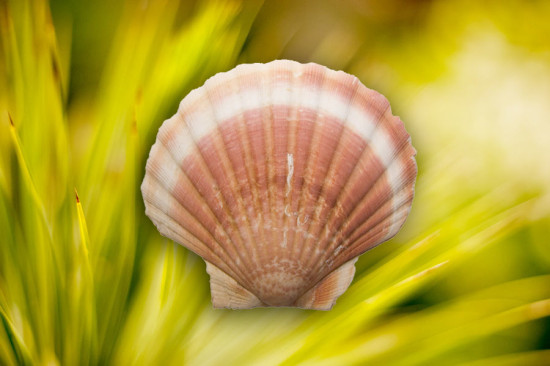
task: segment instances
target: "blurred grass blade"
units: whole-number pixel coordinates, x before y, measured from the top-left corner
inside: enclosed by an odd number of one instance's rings
[[[88,263],[89,268],[89,257],[88,250],[89,236],[87,226],[82,206],[77,192],[75,188],[75,194],[77,210],[78,219],[80,232],[81,242],[85,258]]]
[[[5,313],[3,306],[0,306],[0,319],[2,323],[2,330],[0,334],[4,334],[0,341],[0,359],[7,364],[16,364],[22,365],[31,364],[31,357],[21,338],[8,318]]]
[[[400,355],[407,354],[407,364],[439,364],[445,362],[445,352],[511,327],[540,318],[550,316],[550,289],[547,285],[550,280],[549,275],[539,277],[529,278],[493,287],[433,309],[429,309],[389,320],[371,330],[368,335],[345,339],[338,346],[327,348],[317,355],[318,359],[325,359],[324,364],[347,364],[352,362],[389,364],[398,363]]]
[[[72,321],[67,325],[70,336],[80,341],[74,343],[72,347],[67,347],[65,350],[64,361],[77,364],[94,364],[97,360],[98,345],[97,334],[97,318],[95,301],[95,289],[94,280],[89,257],[88,249],[90,241],[89,235],[80,197],[75,188],[75,196],[78,224],[80,236],[80,244],[76,249],[75,259],[71,271],[70,285],[72,289],[68,302],[67,307],[71,313]]]
[[[444,360],[445,356],[444,352],[460,346],[463,344],[473,342],[478,339],[518,325],[524,323],[550,316],[550,298],[519,306],[493,315],[493,313],[485,313],[483,317],[467,324],[461,324],[459,328],[454,331],[449,331],[434,337],[429,342],[429,351],[426,349],[409,358],[412,363],[422,364],[429,360]],[[477,306],[484,306],[484,302],[468,304],[469,307],[479,308]],[[545,281],[550,281],[550,278],[546,278]]]
[[[44,224],[48,229],[50,236],[50,240],[52,235],[52,230],[47,218],[46,213],[45,207],[37,191],[26,162],[21,148],[21,144],[19,138],[17,134],[16,129],[11,116],[9,116],[10,124],[10,134],[12,141],[18,160],[25,184],[37,208],[41,213]]]
[[[550,349],[540,350],[517,353],[512,353],[490,358],[485,358],[470,362],[464,363],[463,366],[514,366],[518,365],[527,366],[540,366],[550,364]]]

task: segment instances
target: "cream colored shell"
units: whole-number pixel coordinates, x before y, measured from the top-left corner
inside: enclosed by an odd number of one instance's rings
[[[150,153],[142,188],[147,214],[163,235],[183,245],[204,258],[211,281],[213,307],[246,308],[261,306],[289,306],[328,310],[351,283],[355,270],[354,264],[359,255],[395,235],[404,222],[410,210],[417,170],[414,158],[415,151],[401,121],[392,115],[388,101],[380,94],[363,86],[356,77],[315,64],[303,64],[286,60],[279,60],[264,64],[246,64],[216,75],[184,98],[176,114],[162,124]]]

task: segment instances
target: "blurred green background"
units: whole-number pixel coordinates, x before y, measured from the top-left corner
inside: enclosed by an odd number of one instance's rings
[[[379,1],[152,1],[0,0],[0,364],[275,365],[352,365],[375,364],[410,365],[545,365],[550,363],[550,1],[399,0]],[[360,257],[354,282],[329,313],[296,309],[212,310],[204,261],[161,236],[145,216],[140,190],[146,158],[162,121],[175,113],[179,100],[214,74],[247,62],[264,62],[281,58],[318,63],[357,75],[364,84],[383,93],[404,122],[418,153],[419,176],[411,215],[397,237]]]

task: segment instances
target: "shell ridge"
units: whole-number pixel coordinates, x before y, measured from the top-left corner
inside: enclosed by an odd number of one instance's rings
[[[283,229],[284,214],[281,213],[284,208],[284,200],[282,203],[279,196],[279,190],[277,184],[277,151],[283,148],[279,146],[277,137],[281,137],[280,130],[281,127],[276,120],[280,114],[276,111],[276,107],[288,104],[287,95],[280,91],[287,89],[286,82],[282,77],[285,74],[280,72],[283,67],[283,63],[271,63],[268,68],[269,72],[267,74],[270,87],[269,92],[271,103],[269,104],[270,110],[269,131],[266,136],[270,137],[271,141],[266,156],[271,157],[271,161],[269,165],[269,187],[273,201],[271,205],[272,219],[270,223],[272,227],[274,240],[269,247],[272,257],[279,259],[282,252],[280,246],[286,239],[285,233],[281,233],[279,229]]]
[[[220,267],[224,268],[224,272],[235,274],[235,268],[232,268],[230,264],[226,264],[219,256],[216,252],[209,247],[204,250],[199,249],[204,248],[205,244],[203,240],[198,239],[195,235],[178,224],[177,220],[150,201],[149,202],[150,206],[147,211],[147,215],[152,218],[160,218],[160,216],[169,223],[165,224],[158,221],[155,225],[163,236],[191,250],[196,254],[202,257],[205,252],[211,254],[206,258],[213,259],[218,259],[220,263]],[[179,230],[183,230],[183,233],[177,233],[179,232],[171,227],[173,226],[179,226]]]
[[[411,177],[416,177],[418,171],[415,158],[416,154],[416,151],[411,143],[411,137],[406,131],[403,123],[400,118],[391,114],[391,106],[386,113],[389,114],[388,118],[394,131],[402,136],[400,139],[396,148],[395,156],[393,158],[395,162],[400,162],[397,174],[393,171],[396,169],[394,164],[387,169],[390,173],[391,181],[396,186],[392,186],[395,198],[394,203],[394,213],[395,213],[400,203],[397,198],[402,199],[398,193],[404,185],[406,186]],[[399,220],[394,217],[393,216],[388,235],[388,239],[392,237],[392,232],[398,232],[403,223],[399,224]],[[411,194],[412,194],[411,203],[414,196],[415,183],[415,179],[412,179]]]
[[[328,164],[322,164],[327,166],[324,172],[321,187],[312,198],[311,202],[311,206],[316,208],[312,213],[312,218],[307,227],[307,232],[310,234],[303,245],[305,247],[315,247],[316,256],[310,255],[305,260],[305,266],[309,268],[312,260],[318,260],[324,257],[322,250],[319,245],[320,236],[318,236],[323,227],[327,227],[327,222],[322,221],[323,210],[330,209],[324,199],[324,195],[327,185],[331,183],[329,178],[332,166],[337,155],[336,153],[342,141],[342,137],[346,129],[345,118],[340,114],[342,113],[340,108],[344,105],[346,117],[349,114],[350,106],[349,98],[341,98],[338,106],[329,108],[328,103],[330,103],[330,96],[337,93],[327,86],[335,87],[331,84],[336,82],[336,89],[342,86],[338,82],[338,73],[332,70],[325,68],[325,82],[329,84],[323,86],[321,96],[319,108],[319,113],[324,115],[329,120],[336,120],[339,128],[336,136],[337,144],[332,147],[332,152],[329,159]]]
[[[409,146],[404,146],[399,152],[396,157],[388,167],[384,171],[382,175],[388,177],[395,166],[401,166],[401,169],[398,170],[399,174],[392,176],[390,180],[400,182],[399,186],[391,187],[392,189],[390,193],[386,199],[379,203],[377,211],[381,211],[388,203],[392,203],[393,210],[390,210],[390,214],[395,213],[395,209],[400,208],[403,204],[407,204],[412,201],[412,197],[409,197],[406,193],[410,191],[412,195],[415,190],[411,190],[407,183],[409,180],[408,178],[416,175],[416,164],[411,165],[407,160],[402,164],[403,157],[405,157],[411,152],[406,148]],[[361,226],[357,226],[352,233],[347,236],[353,239],[353,232],[359,230]],[[404,199],[401,196],[402,194],[405,199],[400,203],[396,198]],[[368,194],[363,197],[361,201],[368,198]],[[378,182],[378,181],[372,184],[374,188]],[[350,220],[354,214],[350,214],[349,216]],[[390,230],[387,235],[391,234]]]
[[[268,85],[269,80],[269,74],[267,70],[260,74],[260,83],[263,87],[260,89],[262,104],[261,102],[260,115],[265,122],[261,128],[262,137],[261,141],[262,145],[259,154],[255,154],[255,163],[259,166],[263,165],[263,179],[260,183],[260,177],[258,177],[259,187],[259,196],[262,201],[262,208],[264,223],[263,227],[265,240],[264,245],[267,248],[272,248],[276,243],[276,238],[273,223],[275,222],[273,208],[275,208],[273,191],[270,189],[271,185],[271,180],[274,174],[271,162],[272,157],[269,151],[273,149],[273,135],[270,133],[273,127],[273,117],[274,115],[271,103],[265,101],[271,100],[272,90]],[[261,263],[257,264],[260,268]],[[261,171],[258,168],[258,173]]]
[[[252,236],[250,230],[250,221],[247,210],[245,209],[242,197],[238,191],[239,184],[234,172],[233,162],[229,156],[228,149],[219,124],[224,122],[219,120],[219,116],[216,111],[211,95],[211,85],[212,81],[205,83],[205,96],[214,114],[214,122],[216,126],[215,131],[210,132],[216,132],[220,135],[221,147],[221,153],[218,149],[219,156],[221,158],[220,164],[225,159],[226,164],[222,164],[223,176],[231,182],[227,186],[230,194],[234,197],[238,207],[228,207],[231,214],[231,218],[230,222],[240,237],[240,241],[239,246],[243,249],[238,251],[238,256],[242,262],[250,266],[254,262],[253,258],[255,255],[256,250],[253,244],[251,246]],[[235,216],[239,210],[246,213],[243,217],[247,223],[240,224],[235,221]],[[220,182],[214,177],[217,186],[221,186]],[[207,162],[208,169],[212,172],[209,162]],[[224,197],[224,202],[228,201]],[[227,164],[229,164],[229,169],[228,169]]]
[[[223,145],[223,151],[227,160],[230,169],[224,169],[225,174],[231,179],[232,193],[237,199],[240,211],[245,213],[244,219],[247,221],[238,226],[246,231],[246,238],[241,234],[244,246],[248,249],[247,252],[250,261],[249,264],[256,263],[258,259],[258,255],[256,243],[260,240],[257,233],[252,229],[253,225],[257,218],[256,216],[252,217],[250,211],[245,208],[253,206],[254,198],[252,194],[252,202],[246,203],[244,192],[245,188],[250,192],[252,191],[250,182],[251,182],[248,170],[245,164],[246,183],[246,187],[243,185],[235,173],[236,172],[234,159],[231,158],[228,143],[222,132],[221,127],[224,123],[229,123],[230,118],[237,118],[242,122],[244,119],[242,111],[244,111],[238,88],[238,90],[233,94],[239,96],[235,99],[235,103],[240,103],[233,106],[234,112],[231,116],[227,115],[225,121],[215,112],[217,128],[222,137]],[[239,88],[239,83],[235,81],[240,79],[240,74],[237,73],[233,79],[225,80],[224,89],[229,88],[231,86]],[[212,97],[212,93],[211,84],[205,84],[206,94],[213,110],[216,111]],[[242,123],[239,123],[238,136],[242,138],[241,129]],[[243,155],[244,151],[240,151],[240,157],[244,161]],[[217,87],[221,88],[222,81]],[[226,95],[222,95],[222,100],[225,96]],[[242,113],[235,113],[239,111]]]
[[[320,234],[329,227],[329,221],[325,221],[326,217],[323,211],[332,211],[332,207],[329,208],[324,200],[324,195],[328,179],[329,175],[328,174],[336,156],[335,152],[331,157],[327,174],[320,189],[315,198],[314,207],[321,207],[324,209],[316,209],[314,212],[314,216],[308,225],[307,230],[310,235],[305,241],[304,246],[316,245],[316,251],[323,253],[324,249],[320,245],[323,240]],[[306,260],[306,267],[310,266],[313,260],[319,261],[326,257],[327,253],[325,253],[318,256],[309,256]],[[337,139],[341,140],[340,138],[344,132],[344,127],[341,131]],[[331,270],[334,268],[328,268]]]
[[[185,242],[188,240],[184,235],[179,233],[174,229],[172,229],[172,226],[178,226],[177,221],[163,210],[162,208],[155,204],[155,202],[150,199],[144,200],[149,203],[149,205],[146,210],[147,216],[151,218],[154,224],[162,235],[171,240],[181,240]],[[199,242],[204,242],[193,234],[186,230],[180,227],[180,230],[185,230]],[[218,258],[213,251],[209,252],[213,254],[211,258]],[[167,220],[167,223],[162,222],[160,218]],[[190,246],[194,248],[194,244]],[[195,253],[199,256],[201,254]]]
[[[299,253],[297,247],[300,242],[304,243],[307,232],[304,227],[310,220],[301,208],[305,184],[307,183],[307,171],[316,125],[314,119],[307,119],[312,116],[318,117],[310,107],[312,95],[316,96],[312,102],[318,107],[320,94],[318,86],[314,89],[317,93],[303,93],[309,88],[311,83],[318,83],[310,76],[318,73],[310,73],[309,79],[307,65],[296,64],[295,69],[291,70],[294,94],[291,98],[292,101],[289,116],[292,122],[289,129],[289,144],[287,150],[291,152],[292,156],[287,156],[287,179],[292,169],[292,175],[288,195],[285,191],[285,225],[290,228],[288,232],[286,258],[299,264]],[[324,68],[309,64],[310,69],[316,66],[325,72]]]
[[[410,197],[405,201],[398,207],[394,206],[394,210],[392,220],[392,225],[389,230],[388,237],[384,238],[384,241],[389,240],[399,232],[403,226],[410,212],[412,207],[412,203],[414,199],[414,190],[410,193]],[[410,205],[409,209],[403,214],[401,212],[401,208],[406,205]],[[400,212],[400,216],[396,215]]]
[[[388,232],[389,225],[387,221],[392,217],[393,213],[393,204],[391,201],[387,201],[380,209],[384,212],[378,217],[374,218],[374,215],[370,216],[364,223],[352,231],[349,240],[351,244],[350,247],[357,246],[358,241],[363,241],[363,242],[372,237],[382,233],[382,231]],[[402,207],[407,206],[407,202],[405,202],[397,208],[401,210]],[[379,241],[383,241],[385,236],[377,240]]]
[[[162,140],[159,141],[158,149],[163,149],[168,153],[166,154],[178,169],[182,177],[193,187],[195,192],[197,196],[204,199],[204,195],[200,191],[193,181],[189,178],[186,172],[182,169],[180,164],[177,160],[172,154],[170,149],[166,146]],[[163,179],[158,179],[151,166],[149,170],[151,174],[151,177],[155,178],[161,188],[170,193],[173,190],[171,188],[166,186],[166,181]],[[208,203],[202,207],[208,208],[206,209],[210,215],[210,217],[216,221],[217,227],[224,228],[216,214],[212,211]],[[220,243],[220,238],[216,238],[216,236],[212,231],[208,229],[207,230],[201,222],[201,226],[206,230],[213,236],[216,243]],[[231,238],[225,231],[221,230],[222,236],[229,242],[231,242]],[[180,200],[176,197],[176,201],[178,205],[187,210]],[[224,247],[220,245],[228,256],[231,257],[231,253],[227,251]]]
[[[298,179],[297,174],[292,173],[294,182],[290,181],[289,201],[288,205],[290,205],[292,199],[295,199],[294,191],[300,192],[298,196],[298,203],[292,206],[296,206],[297,218],[298,221],[300,216],[300,204],[303,192],[302,188],[305,182],[305,168],[307,168],[307,162],[310,154],[312,134],[309,136],[308,147],[308,151],[306,154],[306,161],[304,165],[304,170],[302,173],[302,178],[300,182],[300,186],[294,187],[295,183]],[[295,257],[294,252],[295,252],[296,242],[301,239],[297,233],[297,229],[299,229],[300,223],[298,222],[296,226],[296,230],[291,230],[291,233],[287,244],[288,250],[288,255],[290,258]],[[300,110],[302,107],[302,97],[299,92],[294,104],[297,107],[295,129],[297,135],[301,126],[299,121],[300,115]],[[293,79],[295,79],[302,88],[306,80],[303,80],[303,75],[307,65],[299,64],[299,70],[297,73],[293,73]],[[295,148],[292,152],[293,156],[293,160],[298,156],[298,143],[295,143]],[[295,166],[293,161],[293,170]]]
[[[305,165],[304,178],[303,176],[304,181],[298,205],[298,209],[299,215],[306,216],[311,218],[313,216],[304,211],[306,210],[303,206],[307,200],[306,196],[309,191],[309,185],[313,183],[312,171],[316,170],[312,166],[312,151],[316,146],[316,137],[319,141],[319,130],[321,126],[318,122],[319,114],[315,114],[314,127],[312,132],[311,141],[309,145]],[[326,73],[326,68],[322,67],[322,79],[316,95],[316,106],[319,107],[323,88],[327,80]],[[297,258],[300,263],[304,254],[304,245],[298,247],[298,253],[293,257]],[[297,243],[297,241],[302,240],[299,236],[296,236],[292,246],[293,250]],[[312,220],[310,219],[308,223],[308,229]],[[307,66],[304,71],[307,72]]]
[[[288,210],[288,205],[290,189],[287,185],[291,167],[293,175],[294,158],[292,153],[289,156],[289,149],[292,144],[292,137],[290,132],[292,127],[291,117],[296,84],[295,69],[296,64],[293,62],[284,61],[282,62],[273,63],[273,71],[271,74],[276,87],[272,88],[272,100],[275,101],[270,108],[277,108],[278,113],[273,112],[273,131],[278,130],[277,135],[284,140],[284,144],[273,144],[274,152],[278,151],[279,153],[279,160],[276,153],[274,153],[275,181],[274,187],[277,206],[276,212],[277,216],[276,226],[281,229],[277,231],[278,239],[275,245],[275,254],[280,261],[289,258],[287,247],[288,249],[289,236],[288,217],[292,215]],[[280,162],[286,171],[284,178],[277,174],[277,170]],[[287,131],[280,131],[284,126]]]
[[[361,159],[365,150],[364,147],[355,161],[351,170],[346,176],[344,180],[344,184],[340,187],[337,195],[333,201],[333,209],[328,213],[328,217],[325,218],[326,223],[319,234],[320,241],[319,246],[323,248],[325,254],[323,258],[326,259],[327,255],[332,254],[332,248],[330,248],[331,240],[328,239],[330,233],[334,233],[337,229],[330,225],[334,220],[337,213],[338,204],[340,201],[342,196],[346,191],[345,187],[353,181],[349,178],[353,175],[356,166]],[[352,95],[349,97],[349,106],[344,123],[345,128],[349,128],[350,133],[358,136],[349,126],[349,121],[351,106],[354,102],[359,90],[362,85],[359,80],[355,78],[356,85]],[[327,176],[330,176],[337,173],[337,168],[333,162]],[[345,148],[342,141],[338,146],[335,155],[340,151],[338,150]],[[359,136],[363,142],[364,141],[362,137]]]
[[[340,245],[344,245],[346,238],[350,236],[348,235],[343,236],[345,225],[351,222],[358,207],[363,207],[363,200],[371,194],[372,196],[372,188],[380,184],[381,179],[385,178],[386,176],[387,167],[385,167],[371,184],[362,197],[355,197],[353,205],[344,216],[342,214],[342,219],[336,227],[333,227],[332,232],[339,234],[337,239],[333,237],[326,248],[326,254],[331,253],[336,249],[333,247]],[[357,168],[362,164],[356,164],[356,165],[345,184],[341,189],[337,199],[335,202],[339,202],[343,194],[347,192],[350,184],[358,184],[361,179],[354,179],[353,176],[361,173]],[[362,137],[362,138],[367,144],[358,161],[359,162],[370,155],[374,157],[382,163],[380,158],[372,148],[370,141]],[[382,116],[386,113],[388,106],[386,108],[379,118],[376,118],[376,124],[374,128],[371,132],[371,138],[375,135],[377,130],[383,125],[382,120]],[[317,272],[323,267],[330,263],[335,264],[330,258],[325,261],[319,261],[315,269]],[[329,222],[333,220],[337,210],[333,210],[330,215],[327,222]],[[367,91],[372,92],[371,90],[363,86]],[[389,199],[391,199],[391,195],[389,195]]]
[[[329,231],[333,233],[341,231],[342,224],[336,228],[331,230],[328,224],[329,223],[334,221],[337,210],[332,210],[327,220],[327,223],[320,234],[321,240],[320,246],[322,244],[325,250],[326,255],[331,255],[329,254],[338,249],[334,246],[340,246],[344,238],[336,240],[334,235],[330,235]],[[335,207],[342,197],[347,191],[346,187],[354,180],[349,178],[354,173],[352,171],[345,183],[341,188],[335,201]],[[394,164],[395,160],[392,160],[392,164],[382,171],[380,176],[373,182],[371,187],[375,187],[379,181],[387,172],[390,166]],[[395,155],[399,156],[403,149],[407,147],[406,145],[401,145],[395,150],[397,151]],[[353,216],[354,210],[353,208],[352,210],[341,217],[349,217]],[[370,151],[374,156],[378,156],[371,150],[365,149],[366,152]],[[368,194],[370,190],[367,190],[361,200]],[[346,120],[346,125],[348,125],[348,120]],[[358,161],[362,159],[361,155]],[[350,100],[354,100],[353,96]]]
[[[148,201],[150,205],[161,211],[170,219],[174,222],[178,223],[178,220],[171,214],[157,205],[155,201],[147,193],[144,198]],[[160,180],[153,174],[152,174],[147,178],[157,183],[157,187],[158,187],[168,193],[171,191],[165,186],[164,182]],[[215,238],[217,237],[199,221],[195,220],[211,237],[213,243],[219,243],[219,238]],[[209,251],[210,251],[217,257],[223,265],[225,263],[214,248],[209,246],[201,240],[201,241]],[[176,197],[175,202],[179,207],[181,209],[187,212],[189,212]],[[222,245],[218,245],[221,251],[225,253],[229,258],[231,255],[231,253],[227,252],[226,248]],[[235,273],[241,272],[238,266],[234,265],[230,269]],[[180,224],[180,227],[191,234],[194,237],[198,237],[194,234]],[[152,221],[157,225],[156,219]],[[227,240],[230,240],[225,233]],[[199,255],[201,254],[195,252]]]
[[[325,223],[320,221],[321,210],[326,209],[326,202],[320,202],[323,198],[323,188],[327,182],[328,173],[335,157],[335,152],[342,136],[345,130],[345,126],[341,123],[341,119],[339,115],[341,106],[329,108],[330,99],[336,92],[332,89],[334,81],[337,80],[336,72],[323,66],[324,82],[319,88],[320,92],[317,105],[315,109],[319,117],[327,122],[320,124],[316,121],[315,126],[319,125],[319,133],[313,137],[318,139],[312,142],[312,148],[323,150],[322,146],[336,136],[337,145],[331,147],[331,153],[326,158],[331,159],[327,162],[320,164],[321,160],[319,154],[313,163],[308,160],[308,166],[310,181],[309,190],[307,187],[304,191],[310,195],[305,203],[312,208],[307,215],[310,219],[307,224],[305,231],[309,234],[302,245],[303,248],[314,248],[314,254],[309,255],[303,259],[301,254],[300,259],[304,261],[304,266],[310,269],[310,273],[314,273],[311,269],[310,265],[311,261],[318,261],[322,255],[318,243],[319,237],[315,235]],[[326,166],[319,188],[312,192],[310,190],[315,181],[313,178],[316,171]],[[330,136],[327,141],[326,131],[332,121],[336,121],[338,131]],[[312,280],[316,282],[314,277]]]
[[[270,135],[266,130],[266,124],[253,124],[250,122],[245,125],[247,140],[250,145],[250,151],[252,159],[255,176],[254,187],[260,202],[258,206],[258,212],[260,216],[260,220],[258,224],[258,229],[261,233],[260,236],[262,241],[261,244],[265,248],[273,246],[273,231],[270,225],[273,221],[273,211],[269,208],[273,207],[273,199],[271,195],[269,180],[270,176],[269,167],[267,161],[269,155],[268,149],[269,143],[267,139]],[[270,89],[265,86],[266,77],[263,71],[258,73],[260,87],[258,90],[258,95],[260,102],[256,112],[262,121],[271,121],[272,116],[270,110],[264,105],[269,96]],[[257,258],[256,267],[257,269],[261,268],[261,264],[265,257],[265,253],[262,257]],[[253,139],[252,137],[258,125],[261,127],[258,130],[261,135],[260,138]],[[241,94],[242,105],[246,105],[247,101],[242,100],[243,96]],[[260,64],[255,64],[258,69],[261,69]]]
[[[258,176],[256,164],[246,164],[247,175],[249,184],[248,187],[251,192],[254,205],[254,218],[255,222],[254,224],[257,231],[254,236],[255,237],[256,245],[259,243],[266,243],[266,235],[264,225],[264,220],[263,213],[258,186]],[[250,134],[249,133],[244,114],[240,113],[238,117],[240,122],[240,127],[239,134],[242,139],[243,147],[244,161],[255,161],[254,155],[252,151]],[[235,83],[237,99],[240,107],[241,112],[245,111],[243,96],[241,92],[247,85],[241,85],[244,73],[239,77],[236,78],[237,82]],[[256,265],[260,259],[258,255],[256,257]]]
[[[404,224],[412,207],[412,203],[414,199],[415,195],[415,193],[416,179],[412,179],[412,184],[410,188],[411,190],[410,202],[411,208],[410,206],[409,210],[402,220],[400,224],[396,225],[394,223],[394,229],[396,233],[400,231]],[[412,167],[413,171],[413,176],[416,178],[418,174],[418,166],[416,160],[416,153],[417,153],[411,143],[412,151],[413,149],[412,154],[409,158],[405,163],[410,165]],[[410,142],[410,137],[409,139],[409,144]]]
[[[274,125],[273,121],[274,117],[273,103],[269,103],[266,111],[268,115],[263,129],[264,133],[264,144],[265,158],[267,159],[266,180],[267,178],[266,184],[269,202],[270,214],[270,218],[269,222],[270,228],[272,234],[270,243],[266,243],[270,249],[276,248],[277,243],[281,239],[273,226],[276,221],[275,211],[276,203],[276,194],[274,184],[270,184],[275,180],[274,162],[273,164],[274,146],[273,135]],[[269,81],[271,81],[271,75],[274,64],[270,63],[266,72],[261,74],[262,80],[262,85],[269,85]],[[266,95],[269,101],[273,99],[273,88],[267,88],[267,92]],[[274,252],[273,255],[277,255]]]
[[[343,220],[332,231],[337,233],[341,232],[346,222],[350,220],[358,207],[360,206],[363,200],[369,193],[372,189],[368,189],[360,199],[357,196],[353,205],[346,215],[342,216]],[[346,184],[342,187],[336,202],[339,202],[343,194],[347,192],[347,187],[356,182],[353,178],[354,175],[359,174],[357,169],[361,164],[357,164],[350,175],[350,179],[346,179]],[[362,137],[367,144],[358,161],[361,161],[370,154],[381,162],[381,159],[372,148],[370,139],[366,140]],[[386,165],[385,167],[372,183],[371,188],[379,184],[380,180],[384,178],[387,170]],[[382,124],[381,122],[382,118],[381,117],[376,119],[376,124],[369,137],[375,136],[376,132]],[[335,211],[332,211],[331,216],[335,216]],[[334,217],[329,217],[329,221]],[[329,244],[328,251],[331,247]],[[388,106],[383,113],[387,110]],[[371,90],[365,87],[365,89]]]
[[[198,246],[191,242],[196,241],[204,245],[204,241],[199,239],[193,234],[191,232],[180,226],[180,230],[184,230],[184,233],[179,233],[171,227],[177,225],[177,221],[170,215],[164,211],[153,202],[149,200],[148,217],[154,217],[158,214],[163,216],[163,219],[168,221],[168,225],[159,221],[155,225],[161,234],[168,239],[179,243],[197,254],[197,255],[202,256],[199,252],[201,252]],[[220,258],[214,251],[207,247],[207,255],[211,258],[220,260]],[[182,243],[190,243],[187,245]],[[231,273],[234,269],[230,269]],[[189,235],[183,235],[187,233]],[[202,254],[204,254],[203,250]]]
[[[358,226],[350,232],[346,233],[347,228],[353,220],[356,213],[356,208],[364,206],[364,200],[368,200],[370,190],[368,190],[366,195],[362,197],[354,208],[346,217],[346,218],[335,232],[340,236],[340,239],[333,238],[331,241],[331,245],[329,248],[334,247],[335,243],[347,239],[349,244],[345,245],[346,249],[342,253],[349,251],[348,247],[354,246],[354,251],[357,246],[356,242],[360,240],[362,246],[367,240],[363,240],[363,235],[368,234],[368,232],[394,214],[393,210],[389,210],[388,214],[382,217],[371,226],[368,231],[357,237],[356,236],[357,231],[364,227],[367,223],[371,223],[368,218],[363,224]],[[392,203],[393,195],[389,194],[387,198],[380,203],[378,210],[386,208],[388,204]],[[386,171],[383,172],[372,185],[374,188],[384,176]],[[391,236],[370,247],[366,248],[362,253],[391,238]],[[410,204],[412,198],[404,201],[400,206],[401,207]],[[405,184],[398,193],[404,191],[411,189]],[[345,237],[341,238],[343,234]]]
[[[387,238],[387,234],[378,240],[372,241],[373,236],[374,237],[380,234],[384,231],[384,227],[382,226],[387,218],[394,214],[394,212],[390,212],[385,218],[378,220],[377,224],[364,233],[353,241],[342,253],[345,253],[344,257],[353,257],[358,256],[366,251],[371,249],[379,245],[392,238],[396,233],[388,237]],[[410,211],[410,207],[406,207],[411,203],[410,202],[404,203],[398,208],[398,212],[402,219],[406,218]],[[373,241],[371,244],[365,251],[362,247],[365,243]],[[405,220],[401,221],[401,226],[404,224]]]
[[[318,122],[319,114],[315,114],[315,118],[313,121],[313,130],[312,130],[305,161],[301,189],[301,193],[299,197],[297,209],[298,217],[302,216],[307,217],[303,204],[306,199],[306,192],[308,192],[309,180],[311,180],[311,164],[312,152],[315,146],[316,137],[318,134],[319,126]],[[305,240],[299,235],[295,235],[292,243],[290,246],[290,253],[292,257],[297,258],[299,263],[301,260],[304,247],[305,246],[297,245]],[[320,82],[321,87],[316,87],[315,94],[315,100],[314,104],[317,109],[320,105],[320,101],[322,88],[325,82],[326,74],[324,68],[319,68],[324,72],[320,73],[322,76],[321,84]],[[315,82],[315,80],[310,80],[311,76],[308,76],[308,71],[319,66],[309,63],[304,66],[304,84]],[[308,102],[300,100],[301,105],[307,105]],[[308,227],[311,220],[307,220]],[[294,253],[297,247],[298,252]],[[308,98],[307,94],[304,98]]]
[[[188,209],[183,202],[180,201],[180,197],[171,194],[173,189],[173,188],[169,186],[167,180],[162,177],[160,171],[155,167],[159,164],[155,164],[153,160],[149,160],[147,164],[147,171],[149,174],[144,180],[144,184],[142,187],[142,191],[146,199],[148,199],[152,202],[157,202],[153,198],[154,195],[158,195],[159,191],[170,197],[180,206],[189,213]],[[180,176],[184,178],[192,185],[195,190],[194,195],[202,197],[201,193],[196,188],[180,168],[177,162],[163,143],[161,141],[151,149],[157,151],[164,150],[165,154],[164,156],[168,156],[175,167],[179,168]],[[155,193],[150,193],[149,188],[144,185],[147,180],[154,181],[160,189],[157,188]],[[213,237],[216,242],[221,238],[216,239],[211,231],[209,230],[201,223],[201,226]],[[214,214],[210,212],[212,219],[216,220]]]
[[[353,219],[357,209],[363,205],[364,201],[370,198],[369,192],[373,193],[369,189],[364,196],[357,200],[356,204],[346,217],[346,219],[342,221],[342,225],[339,226],[337,232],[345,232],[346,226],[350,224]],[[387,169],[385,169],[377,178],[376,180],[372,182],[371,187],[375,187],[375,186],[379,185],[381,180],[386,177]],[[389,194],[384,201],[380,202],[380,207],[382,207],[393,199],[393,195]],[[403,184],[399,192],[408,188],[407,185]],[[399,164],[396,159],[393,164]]]
[[[340,132],[338,139],[338,144],[332,155],[324,182],[316,201],[316,207],[319,203],[319,200],[323,197],[327,187],[327,183],[331,181],[331,179],[327,179],[335,174],[338,153],[343,147],[344,140],[341,138],[348,126],[348,119],[351,108],[351,104],[357,94],[359,87],[359,83],[355,82],[353,91],[348,101],[344,118],[341,120],[343,127]],[[331,213],[336,211],[331,209],[325,212],[328,216],[322,217],[317,217],[317,221],[323,224],[318,225],[317,232],[312,234],[318,238],[322,238],[324,234],[327,230],[330,231],[329,226]],[[329,253],[328,253],[323,245],[323,239],[319,239],[318,248],[325,253],[322,257],[323,261]],[[336,197],[333,204],[336,204],[339,200],[342,190],[340,187],[340,192]],[[310,266],[311,256],[305,264]],[[345,182],[349,181],[345,178]]]
[[[290,98],[293,101],[292,106],[288,111],[288,137],[286,150],[287,158],[287,173],[284,200],[284,204],[283,227],[286,228],[284,232],[284,248],[288,247],[290,242],[294,241],[295,230],[291,230],[287,233],[288,228],[292,228],[291,222],[294,220],[291,212],[289,213],[287,209],[291,204],[293,190],[294,168],[294,158],[296,155],[296,138],[298,125],[297,116],[297,109],[299,108],[297,90],[300,90],[295,86],[299,85],[300,80],[297,76],[301,70],[301,65],[297,63],[287,63],[291,75],[290,80],[289,87],[293,92]],[[290,251],[284,251],[285,257],[289,258]]]
[[[377,212],[383,212],[381,216],[377,217],[374,215],[370,215],[363,223],[352,230],[347,236],[349,240],[352,244],[361,239],[373,229],[379,225],[383,223],[387,224],[388,230],[390,226],[386,221],[391,218],[394,213],[395,213],[394,208],[399,209],[409,203],[409,199],[404,201],[398,206],[395,206],[391,199],[390,199],[383,202]],[[387,234],[390,234],[389,230]]]
[[[225,214],[229,219],[225,221],[229,227],[224,227],[223,222],[215,211],[214,214],[220,224],[219,228],[222,228],[230,239],[228,243],[232,246],[236,254],[238,260],[242,261],[243,259],[240,253],[239,247],[242,247],[242,237],[240,237],[240,231],[236,226],[233,216],[233,211],[227,201],[223,194],[220,194],[218,198],[221,206]],[[189,125],[180,109],[177,111],[181,114],[184,122],[188,128],[194,145],[194,151],[196,151],[196,157],[200,158],[200,162],[204,167],[208,175],[208,181],[212,182],[216,191],[222,192],[219,184],[212,174],[211,168],[206,161],[206,158],[200,148],[199,148],[194,129]],[[250,276],[247,276],[242,279],[250,282],[250,285],[252,282]],[[234,261],[233,256],[228,255],[229,260]],[[231,228],[233,233],[228,232],[228,228]],[[237,243],[240,239],[241,243]],[[193,185],[197,188],[194,182]],[[209,206],[208,201],[206,206]]]

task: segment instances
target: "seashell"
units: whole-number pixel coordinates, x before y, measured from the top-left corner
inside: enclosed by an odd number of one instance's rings
[[[351,283],[355,272],[354,264],[359,255],[394,236],[403,224],[411,208],[417,169],[410,138],[399,118],[392,115],[388,101],[379,93],[366,87],[354,76],[312,63],[304,64],[286,60],[279,60],[264,64],[246,64],[212,77],[201,87],[194,90],[182,100],[178,112],[161,126],[147,162],[142,189],[147,214],[162,234],[190,249],[205,260],[210,278],[213,307],[248,308],[263,306],[285,306],[328,310]]]

